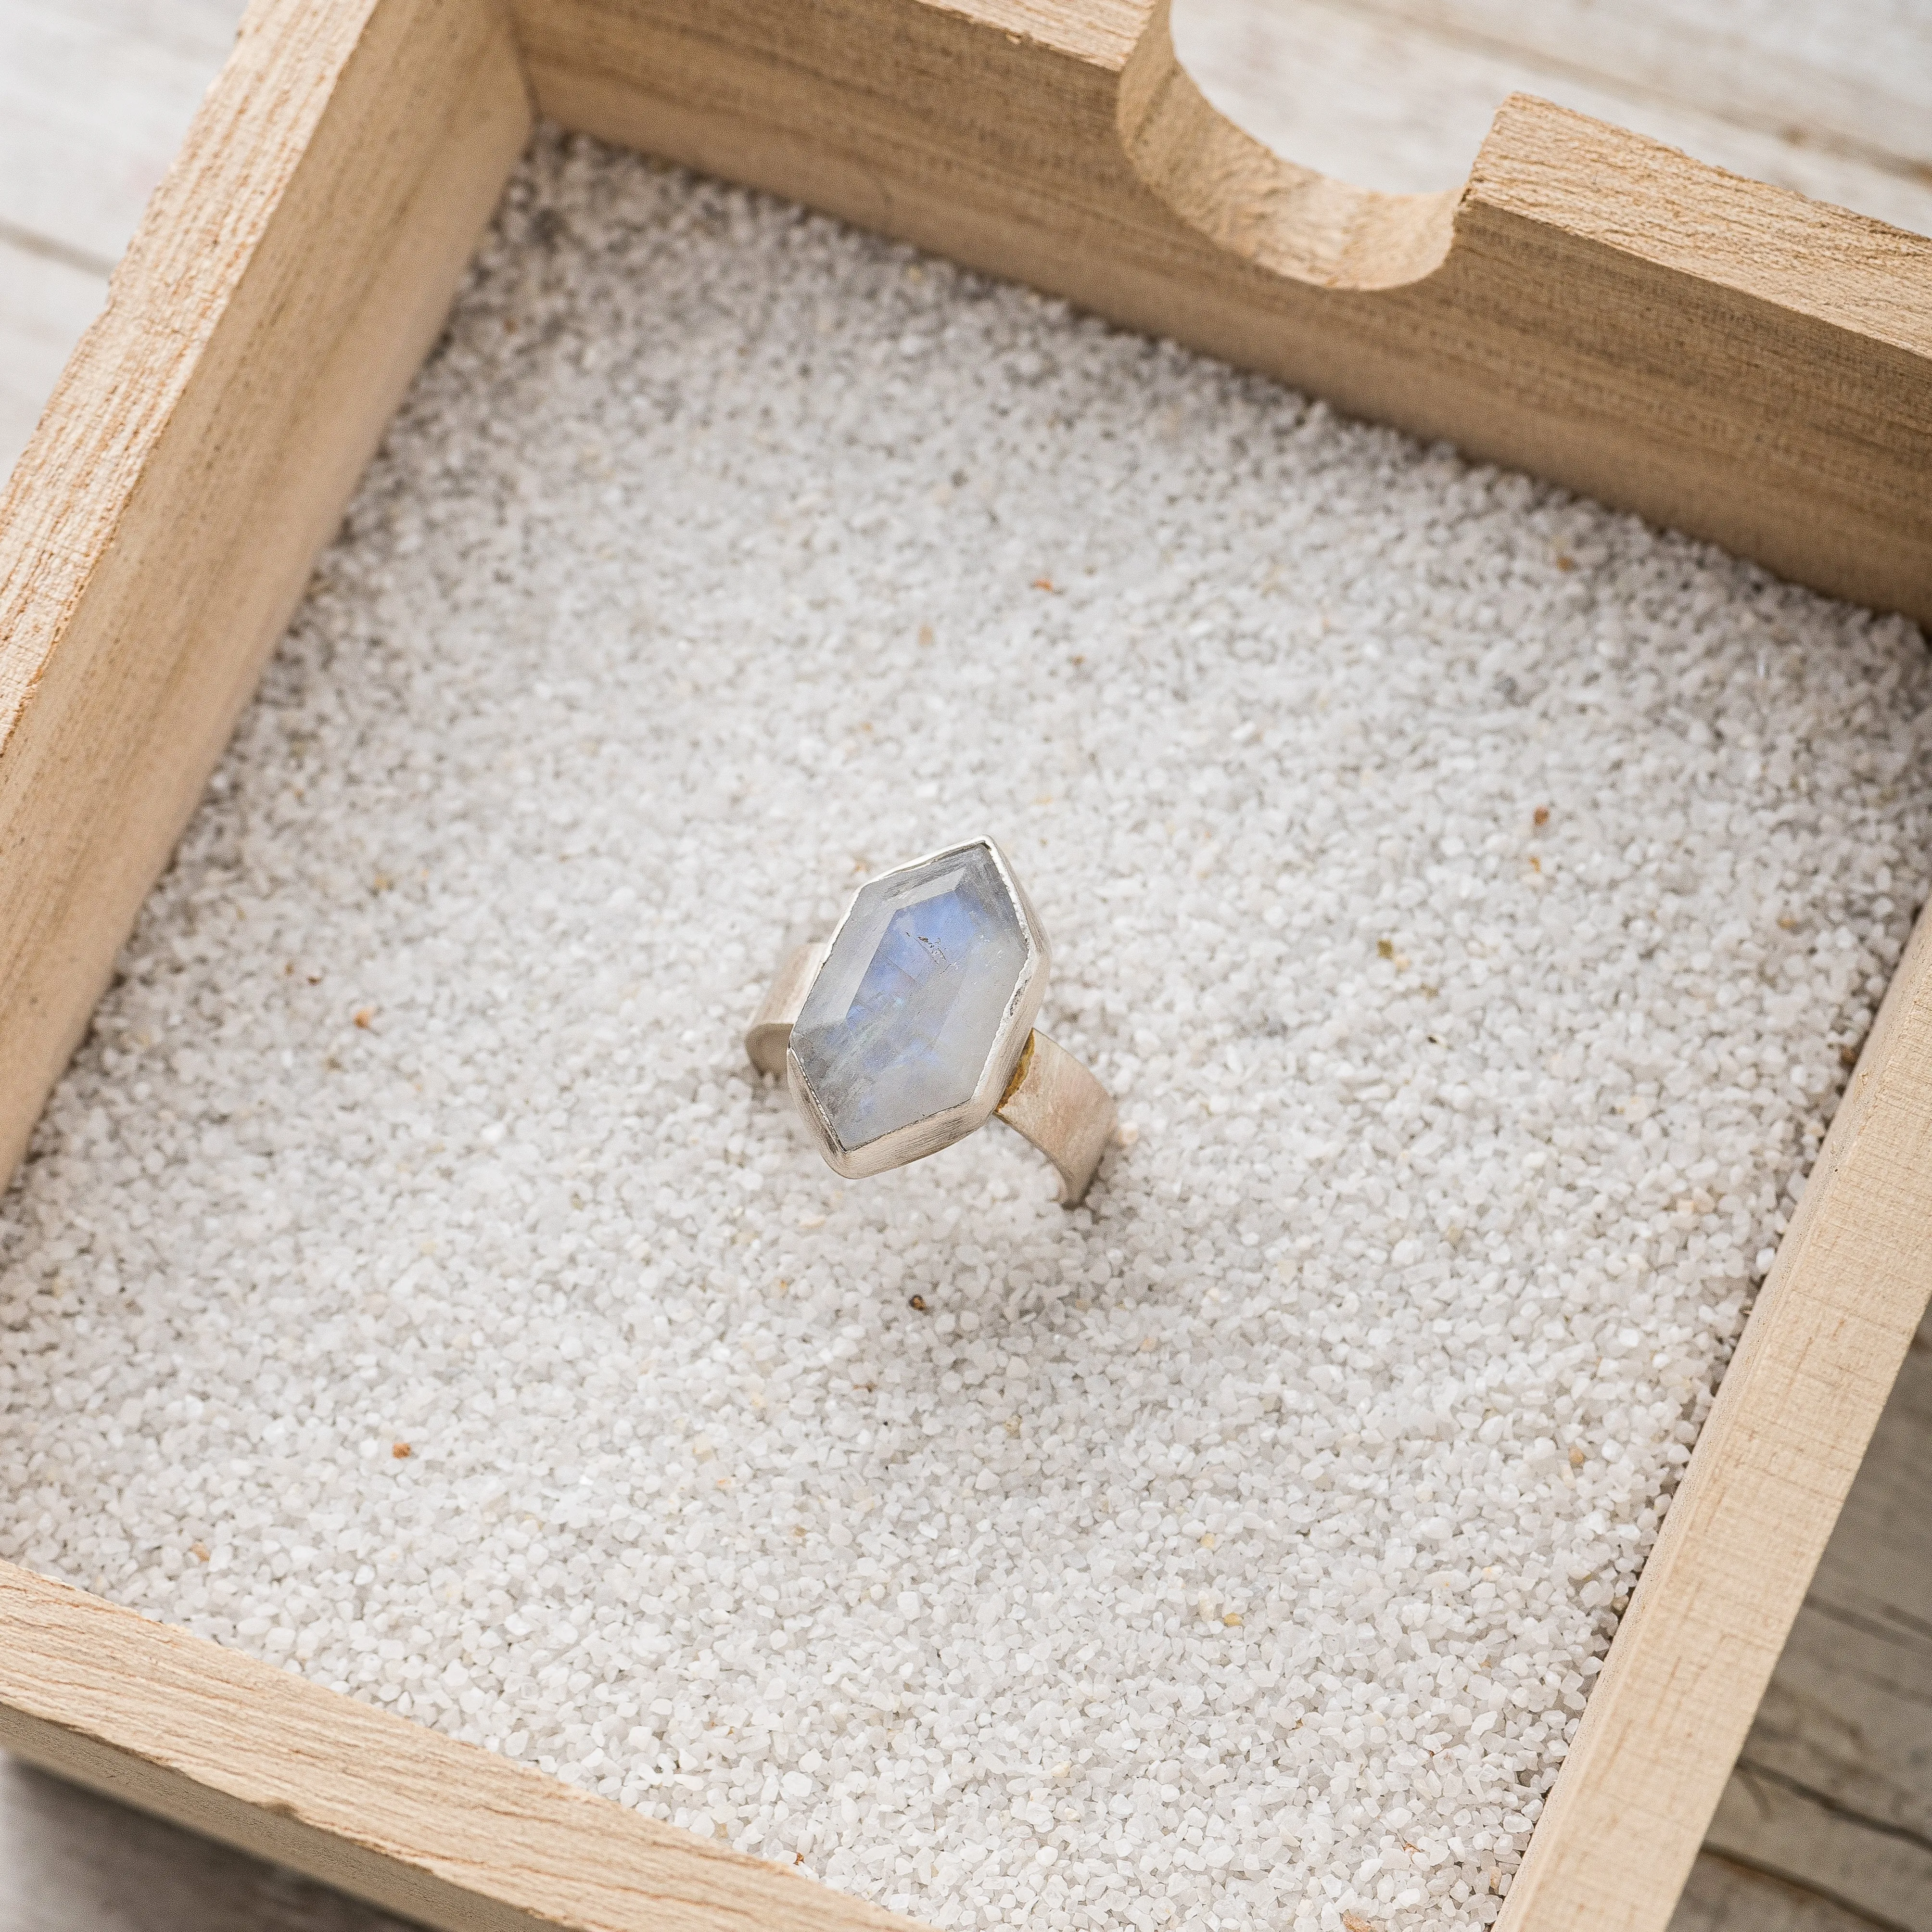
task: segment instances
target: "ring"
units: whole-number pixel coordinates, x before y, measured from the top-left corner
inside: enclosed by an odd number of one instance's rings
[[[1075,1058],[1033,1027],[1045,994],[1051,951],[1039,917],[995,842],[981,837],[878,874],[861,886],[827,942],[796,948],[771,985],[744,1038],[747,1054],[760,1072],[782,1076],[826,1163],[845,1178],[862,1178],[922,1158],[966,1138],[996,1114],[1046,1155],[1058,1172],[1060,1204],[1077,1207],[1089,1188],[1115,1122],[1115,1105],[1102,1084]]]

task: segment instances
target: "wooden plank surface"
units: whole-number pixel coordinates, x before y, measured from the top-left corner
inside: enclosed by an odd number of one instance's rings
[[[1670,1932],[1891,1932],[1889,1928],[1805,1886],[1791,1883],[1707,1851],[1700,1857],[1682,1896]]]
[[[1711,1848],[1738,1866],[1777,1876],[1910,1932],[1932,1932],[1932,1321],[1916,1336],[1865,1461],[1806,1598],[1708,1837]]]
[[[1904,176],[1931,168],[1932,10],[1912,0],[1833,0],[1802,5],[1781,0],[1348,0],[1352,11],[1436,44],[1482,48],[1622,92],[1635,105],[1647,99],[1767,132],[1796,152],[1859,158],[1886,172]]]
[[[1211,103],[1280,153],[1360,185],[1400,192],[1437,190],[1466,178],[1497,107],[1512,92],[1527,92],[1681,148],[1694,158],[1926,234],[1932,230],[1932,10],[1870,0],[1791,5],[1768,0],[1554,0],[1537,6],[1508,0],[1175,0],[1172,22],[1178,53]]]
[[[109,277],[181,143],[196,105],[233,44],[241,0],[170,0],[162,7],[132,0],[5,0],[0,5],[0,476],[4,476],[26,443],[69,353],[105,302]]]
[[[406,1922],[281,1868],[252,1858],[18,1762],[0,1759],[0,1932],[409,1932]]]

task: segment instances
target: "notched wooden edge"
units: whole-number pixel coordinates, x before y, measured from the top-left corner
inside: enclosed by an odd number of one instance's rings
[[[1214,246],[1268,274],[1327,290],[1372,292],[1420,281],[1439,268],[1449,256],[1463,188],[1406,195],[1363,188],[1292,162],[1260,142],[1209,103],[1178,58],[1171,38],[1168,0],[1159,0],[1120,71],[1116,125],[1121,148],[1142,182],[1185,224]]]

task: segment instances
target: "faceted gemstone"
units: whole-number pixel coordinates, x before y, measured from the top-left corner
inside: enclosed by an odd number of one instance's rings
[[[884,875],[862,887],[797,1016],[790,1040],[801,1070],[837,1142],[848,1151],[972,1099],[1010,1000],[1028,965],[1029,945],[1021,915],[988,848],[976,843]]]

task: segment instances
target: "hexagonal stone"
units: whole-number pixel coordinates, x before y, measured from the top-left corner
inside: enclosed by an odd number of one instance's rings
[[[837,1150],[848,1154],[968,1105],[981,1090],[1016,996],[1045,963],[1044,941],[988,841],[979,840],[884,874],[861,887],[799,1012],[790,1037],[795,1068]],[[1016,1060],[1025,1036],[1022,1028],[1008,1056]],[[958,1133],[937,1133],[934,1148]],[[907,1149],[902,1159],[934,1148]],[[978,1120],[956,1125],[970,1132]]]

